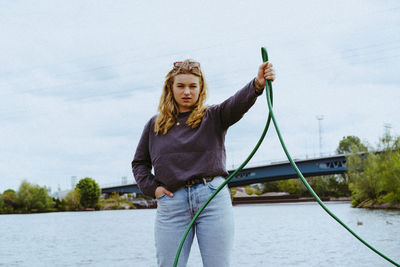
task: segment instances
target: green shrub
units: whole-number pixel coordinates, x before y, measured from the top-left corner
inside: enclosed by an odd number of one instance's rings
[[[245,190],[246,194],[251,195],[254,193],[254,189],[252,188],[250,187],[252,186],[247,185],[246,187],[245,185]]]
[[[71,191],[62,199],[65,201],[66,210],[70,211],[74,211],[81,210],[82,208],[80,203],[81,195],[79,190],[75,189]]]

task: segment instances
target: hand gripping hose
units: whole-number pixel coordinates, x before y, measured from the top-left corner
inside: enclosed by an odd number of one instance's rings
[[[195,221],[208,204],[221,189],[248,163],[258,149],[262,142],[266,134],[270,124],[271,119],[272,119],[281,144],[284,151],[286,155],[292,166],[303,183],[313,196],[322,208],[333,218],[347,230],[355,237],[365,245],[373,251],[394,265],[400,267],[400,264],[394,261],[376,249],[365,241],[354,232],[336,216],[327,208],[314,191],[308,183],[294,162],[286,147],[282,137],[273,112],[273,98],[272,85],[270,80],[266,80],[266,94],[267,102],[269,110],[269,114],[267,120],[264,130],[258,142],[246,160],[223,182],[203,205],[195,215],[186,230],[179,246],[177,252],[174,263],[174,267],[176,267],[178,263],[179,258],[183,245],[189,232]],[[266,49],[262,46],[261,50],[263,61],[264,62],[268,61],[268,57]]]

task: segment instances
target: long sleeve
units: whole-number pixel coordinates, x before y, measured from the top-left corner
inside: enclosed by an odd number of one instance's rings
[[[141,137],[138,145],[136,151],[134,158],[132,162],[132,170],[136,181],[138,185],[140,190],[146,195],[150,196],[154,198],[155,196],[155,192],[157,185],[153,174],[151,173],[152,167],[151,159],[149,149],[149,137],[151,125],[151,119],[145,126]]]
[[[232,96],[217,106],[217,110],[219,111],[220,118],[222,126],[226,129],[241,119],[243,116],[251,107],[255,102],[258,96],[262,94],[262,90],[259,94],[255,90],[254,79],[252,81],[245,85],[242,89],[237,92]]]

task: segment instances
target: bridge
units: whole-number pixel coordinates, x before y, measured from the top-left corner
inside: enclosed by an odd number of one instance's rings
[[[228,184],[229,187],[243,186],[256,183],[261,183],[279,180],[297,178],[297,175],[295,171],[292,167],[289,161],[282,161],[260,166],[245,168],[235,175],[235,176]],[[302,160],[294,160],[299,169],[305,177],[339,174],[347,172],[347,168],[345,167],[346,159],[344,154],[338,155]],[[136,184],[129,184],[123,185],[102,188],[102,193],[111,193],[116,192],[120,194],[129,193],[142,193]],[[235,170],[230,170],[230,174]]]

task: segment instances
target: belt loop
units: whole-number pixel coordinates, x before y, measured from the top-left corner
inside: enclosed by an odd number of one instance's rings
[[[207,182],[205,178],[204,177],[202,178],[203,180],[204,185],[207,185]]]

